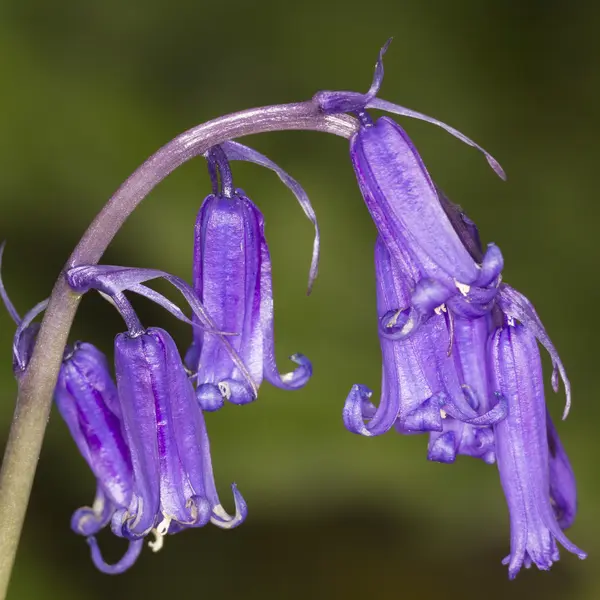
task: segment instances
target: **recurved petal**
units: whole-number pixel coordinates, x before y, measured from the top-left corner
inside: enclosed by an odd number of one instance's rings
[[[90,547],[92,560],[97,569],[103,573],[113,575],[123,573],[135,563],[141,552],[144,541],[140,540],[128,541],[128,549],[120,560],[114,564],[107,564],[103,558],[95,537],[91,536],[86,539]]]
[[[298,389],[306,385],[312,374],[312,365],[309,359],[303,355],[298,353],[292,355],[290,359],[299,365],[294,371],[281,374],[278,368],[275,355],[274,311],[272,285],[271,262],[268,246],[263,234],[261,245],[260,294],[260,319],[264,343],[263,368],[264,377],[270,384],[283,389],[290,390]]]

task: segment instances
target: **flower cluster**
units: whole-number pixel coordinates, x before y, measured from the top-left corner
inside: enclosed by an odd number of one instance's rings
[[[565,418],[570,407],[570,385],[560,359],[532,305],[525,297],[502,281],[503,258],[498,246],[491,244],[483,251],[475,224],[436,187],[407,133],[387,116],[374,122],[366,109],[374,108],[431,121],[482,152],[496,173],[504,178],[502,168],[487,152],[455,130],[438,121],[376,98],[383,76],[382,58],[387,46],[382,49],[369,93],[319,92],[314,99],[329,114],[349,111],[357,115],[361,127],[351,140],[350,153],[361,192],[378,231],[375,252],[378,325],[383,364],[381,401],[376,408],[370,400],[372,392],[363,385],[354,385],[343,408],[344,425],[352,432],[367,436],[381,435],[393,427],[402,434],[429,433],[428,460],[450,463],[460,454],[482,459],[485,463],[497,463],[511,518],[511,551],[505,561],[509,566],[509,577],[514,578],[523,565],[547,569],[558,559],[557,541],[582,559],[587,555],[568,540],[562,530],[572,524],[576,510],[576,489],[572,470],[545,406],[540,356],[536,339],[549,351],[553,364],[552,386],[557,391],[560,374],[567,394]]]
[[[66,349],[55,390],[56,405],[80,451],[98,481],[94,504],[74,512],[71,529],[87,538],[95,567],[108,574],[122,573],[138,558],[145,538],[151,534],[150,548],[158,552],[166,536],[191,527],[202,527],[209,522],[228,530],[245,521],[247,506],[236,486],[232,485],[236,511],[233,517],[226,512],[218,497],[213,474],[209,441],[202,411],[217,411],[226,401],[241,405],[255,400],[263,378],[282,389],[293,390],[304,386],[312,375],[312,364],[301,353],[290,357],[299,366],[292,372],[281,374],[275,361],[271,264],[262,214],[242,190],[233,188],[229,160],[247,160],[271,168],[294,193],[316,228],[316,217],[307,196],[297,182],[264,156],[236,142],[225,142],[205,154],[214,190],[201,204],[194,230],[193,287],[179,278],[157,270],[107,266],[83,265],[69,269],[65,275],[72,290],[81,293],[97,289],[118,309],[128,329],[116,337],[114,347],[115,382],[105,354],[88,342],[78,342]],[[128,291],[145,296],[192,326],[193,341],[183,362],[173,339],[166,330],[143,326],[124,292]],[[0,282],[0,293],[17,326],[13,350],[15,374],[20,377],[27,367],[40,325],[32,321],[48,304],[42,301],[21,319]],[[108,524],[114,534],[129,541],[129,548],[118,563],[109,565],[103,559],[94,535]],[[143,283],[156,278],[164,278],[180,291],[194,314],[190,320],[176,304]],[[309,285],[316,277],[320,236],[317,227]]]
[[[429,434],[427,459],[450,464],[463,454],[497,464],[511,517],[509,575],[512,579],[523,565],[547,569],[558,559],[557,542],[583,559],[586,555],[563,534],[576,515],[576,488],[572,470],[546,408],[538,341],[547,349],[553,362],[552,386],[557,392],[560,375],[567,393],[566,417],[570,404],[570,385],[560,359],[530,301],[502,281],[503,256],[494,243],[483,249],[476,226],[434,183],[406,131],[387,116],[374,121],[367,110],[376,109],[432,122],[482,152],[498,176],[505,177],[501,167],[487,152],[458,131],[434,119],[378,98],[387,43],[379,56],[371,89],[366,93],[325,91],[315,94],[312,105],[327,116],[350,112],[360,123],[350,142],[350,156],[364,199],[378,232],[375,248],[378,329],[383,363],[381,401],[375,407],[370,389],[354,384],[343,408],[343,423],[353,433],[374,437],[394,428],[402,434]],[[74,512],[71,529],[87,538],[95,565],[105,573],[121,573],[135,562],[148,535],[153,551],[162,548],[165,535],[211,523],[226,530],[242,523],[248,509],[234,483],[235,515],[228,515],[217,496],[204,411],[219,411],[226,401],[240,406],[255,400],[263,379],[287,391],[305,386],[313,371],[309,359],[294,353],[295,370],[281,374],[275,361],[271,262],[262,213],[241,189],[234,187],[230,161],[250,161],[273,170],[293,193],[316,230],[308,285],[310,291],[318,271],[319,231],[311,203],[299,184],[268,158],[237,142],[225,141],[204,153],[213,188],[198,211],[194,232],[193,284],[159,270],[100,265],[74,265],[63,274],[75,293],[97,290],[116,307],[127,329],[116,337],[114,347],[114,377],[105,354],[87,341],[66,348],[55,391],[55,402],[79,449],[98,481],[94,504]],[[191,326],[193,340],[183,359],[172,337],[163,329],[143,326],[125,293],[142,294]],[[17,325],[13,350],[15,374],[19,377],[27,370],[39,327],[33,320],[47,307],[43,301],[21,319],[0,283],[0,294]],[[130,546],[120,561],[110,566],[103,559],[94,535],[108,524],[115,535],[126,539]],[[193,313],[190,319],[179,306],[145,283],[163,277],[180,292]]]

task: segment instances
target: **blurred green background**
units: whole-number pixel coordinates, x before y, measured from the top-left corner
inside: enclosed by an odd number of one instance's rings
[[[309,99],[317,89],[368,89],[378,48],[392,35],[381,96],[444,120],[484,145],[505,166],[509,182],[497,179],[479,154],[430,124],[402,120],[440,186],[478,223],[484,240],[500,244],[506,261],[505,279],[526,294],[536,305],[568,369],[575,393],[572,414],[558,428],[579,480],[580,514],[569,536],[591,555],[584,563],[565,553],[550,573],[524,572],[511,584],[500,562],[509,550],[508,516],[495,467],[462,457],[452,466],[427,463],[425,436],[401,437],[392,432],[374,440],[349,434],[341,423],[341,408],[351,384],[361,381],[379,391],[380,359],[375,322],[372,252],[375,232],[356,186],[344,140],[309,132],[274,133],[246,140],[282,165],[305,186],[319,215],[323,238],[320,275],[311,298],[304,296],[313,231],[293,198],[272,173],[250,165],[234,165],[236,181],[264,211],[274,265],[277,347],[283,369],[287,355],[300,350],[313,360],[316,374],[306,390],[287,394],[263,385],[258,403],[241,408],[230,406],[208,417],[217,480],[226,506],[232,505],[228,484],[236,480],[251,509],[245,525],[229,533],[210,527],[170,537],[158,556],[146,549],[133,570],[114,578],[97,573],[91,563],[85,542],[68,529],[71,511],[92,501],[95,483],[57,414],[53,412],[35,484],[9,597],[13,599],[190,598],[481,598],[597,599],[600,595],[597,455],[600,451],[597,392],[598,218],[597,189],[600,75],[597,4],[550,1],[408,0],[305,2],[78,1],[4,0],[0,1],[0,204],[0,238],[8,240],[3,272],[7,288],[21,312],[48,295],[59,270],[97,211],[126,177],[157,148],[182,131],[218,115],[253,106]],[[151,194],[118,235],[104,259],[107,263],[157,267],[189,278],[194,216],[210,185],[200,159],[183,166]],[[112,308],[92,296],[82,304],[73,335],[110,350],[113,337],[123,327]],[[0,314],[1,438],[6,440],[16,389],[10,370],[13,323]],[[184,349],[190,332],[163,312],[140,301],[144,323],[169,327]],[[123,545],[107,534],[100,539],[109,559],[118,557]],[[565,398],[548,392],[548,402],[557,420]]]

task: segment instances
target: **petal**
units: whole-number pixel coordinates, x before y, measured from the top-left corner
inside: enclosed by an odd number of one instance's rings
[[[551,503],[559,525],[564,530],[573,525],[577,511],[577,494],[575,477],[571,465],[548,412],[547,413],[547,430],[548,434],[550,490]]]
[[[71,521],[71,527],[74,532],[87,537],[96,533],[105,527],[110,521],[115,509],[114,505],[110,501],[106,496],[100,486],[98,486],[95,499],[92,507],[83,507],[77,510],[73,515]]]
[[[54,396],[57,407],[67,425],[74,440],[108,498],[115,506],[124,507],[130,503],[133,491],[132,468],[130,453],[122,432],[122,426],[117,407],[118,403],[117,390],[113,381],[106,356],[91,344],[79,342],[63,362],[58,377]]]
[[[312,364],[304,355],[297,353],[291,356],[291,360],[300,366],[293,371],[283,374],[278,370],[275,354],[274,325],[274,313],[272,287],[271,261],[268,247],[264,235],[261,242],[260,305],[260,318],[263,332],[264,346],[263,366],[265,379],[272,385],[287,390],[294,390],[303,387],[308,381],[312,375]]]
[[[506,315],[520,321],[524,326],[528,328],[549,353],[553,364],[552,385],[555,392],[558,392],[558,374],[559,372],[565,388],[566,402],[563,414],[563,421],[568,415],[571,404],[571,391],[570,384],[566,371],[560,358],[531,302],[519,292],[506,284],[501,284],[497,298],[498,305]]]
[[[194,262],[194,287],[196,294],[218,329],[237,333],[228,342],[252,380],[249,388],[254,398],[262,379],[262,352],[263,344],[260,320],[260,272],[262,229],[263,217],[250,200],[237,192],[230,198],[218,196],[209,196],[201,207],[195,227]],[[240,371],[229,350],[218,337],[202,331],[195,331],[194,344],[199,350],[193,370],[198,370],[197,380],[199,384],[209,383],[217,385],[225,379],[244,379],[244,371]]]
[[[131,454],[134,477],[134,493],[123,526],[123,535],[143,538],[153,528],[160,513],[161,471],[161,456],[166,450],[165,446],[170,440],[161,439],[159,449],[156,403],[167,402],[164,366],[150,336],[146,334],[133,338],[126,334],[119,334],[115,340],[115,364],[119,397],[120,398],[124,429]]]
[[[549,456],[541,362],[535,338],[523,325],[509,325],[495,331],[490,346],[493,380],[496,391],[504,395],[508,402],[509,416],[494,426],[498,466],[502,485],[508,503],[511,521],[511,553],[509,563],[509,577],[514,578],[528,556],[540,569],[548,569],[558,556],[555,540],[561,543],[566,549],[582,558],[587,555],[568,540],[560,528],[550,502]]]
[[[86,538],[91,550],[92,560],[97,569],[106,574],[121,574],[131,567],[135,563],[141,552],[143,544],[143,540],[130,541],[128,549],[121,559],[116,564],[110,565],[105,562],[103,558],[95,537],[91,536]]]
[[[231,529],[240,525],[246,518],[248,511],[246,502],[234,483],[232,485],[232,489],[235,505],[235,514],[232,516],[225,511],[221,504],[213,505],[213,514],[211,518],[211,523],[223,529]]]
[[[315,212],[308,196],[300,184],[285,171],[275,163],[260,153],[237,142],[229,141],[220,145],[229,160],[241,160],[251,162],[270,169],[276,173],[280,179],[292,192],[295,196],[305,214],[313,225],[315,230],[315,236],[313,246],[313,251],[309,276],[308,289],[307,293],[310,294],[318,272],[319,253],[320,243],[320,233]]]
[[[434,185],[416,149],[404,131],[388,117],[382,117],[375,125],[361,129],[352,137],[350,152],[363,197],[380,233],[398,261],[402,260],[396,247],[401,244],[412,256],[419,252],[450,276],[465,284],[470,284],[479,277],[479,268],[459,238],[442,208]],[[428,266],[421,258],[421,266]]]

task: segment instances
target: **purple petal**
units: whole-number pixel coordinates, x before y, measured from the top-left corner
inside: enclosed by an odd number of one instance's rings
[[[129,541],[128,549],[121,559],[115,564],[111,565],[107,564],[103,558],[95,537],[91,536],[86,538],[91,550],[92,560],[97,569],[103,573],[112,575],[117,574],[121,574],[131,567],[135,563],[141,552],[143,545],[143,540]]]
[[[568,415],[571,404],[571,387],[566,371],[560,358],[531,302],[519,292],[506,284],[501,284],[497,298],[498,305],[506,315],[521,322],[524,326],[528,328],[549,353],[553,364],[552,385],[555,392],[558,392],[558,374],[559,372],[565,388],[566,402],[563,414],[563,421]]]
[[[522,325],[508,325],[496,331],[490,344],[494,389],[508,400],[509,416],[494,426],[498,466],[511,517],[511,551],[509,559],[509,577],[514,578],[528,557],[539,569],[548,569],[558,557],[556,541],[560,542],[567,550],[585,559],[586,554],[568,540],[559,527],[550,501],[549,456],[541,362],[534,335]]]
[[[547,411],[547,424],[549,455],[550,494],[552,506],[559,525],[564,530],[573,525],[577,511],[577,494],[575,477],[570,463],[551,418]]]
[[[59,373],[54,396],[57,407],[66,423],[75,442],[110,501],[117,507],[126,507],[130,503],[133,491],[132,468],[129,450],[122,433],[120,420],[115,408],[118,402],[116,390],[105,355],[89,343],[78,343],[72,353],[64,360]]]
[[[314,226],[315,230],[315,236],[313,246],[313,251],[309,276],[308,289],[307,293],[310,294],[318,272],[319,253],[320,243],[320,234],[316,216],[308,196],[300,184],[285,171],[275,163],[260,153],[237,142],[229,141],[220,145],[229,160],[241,160],[251,162],[270,169],[274,171],[279,177],[282,182],[289,188],[296,197],[305,214]]]
[[[500,164],[484,149],[459,131],[438,120],[407,108],[378,98],[373,98],[367,102],[366,108],[374,108],[395,114],[409,117],[425,121],[438,126],[450,133],[452,135],[468,145],[474,147],[482,153],[491,167],[501,179],[506,180],[506,175]]]
[[[485,427],[496,424],[505,418],[508,412],[506,400],[500,396],[496,405],[486,413],[478,415],[475,411],[467,412],[450,398],[444,402],[443,409],[451,417],[464,423],[478,427]]]
[[[403,254],[409,254],[419,259],[418,267],[427,269],[432,266],[442,269],[451,283],[454,278],[463,284],[470,284],[478,279],[481,270],[459,238],[440,203],[435,187],[419,155],[405,132],[389,118],[383,116],[375,125],[361,129],[351,140],[351,156],[362,194],[379,232],[399,263],[403,261]],[[434,273],[427,275],[433,277]]]
[[[74,532],[87,537],[95,534],[106,526],[110,521],[115,510],[114,506],[104,493],[102,487],[98,486],[95,499],[92,507],[83,507],[75,511],[71,519],[71,527]]]
[[[274,316],[271,267],[271,261],[268,247],[264,236],[261,243],[260,302],[260,317],[264,342],[264,361],[263,365],[265,378],[270,384],[285,390],[294,390],[303,387],[308,381],[312,375],[312,364],[304,355],[297,353],[291,356],[291,360],[299,365],[294,371],[283,374],[278,370],[275,354],[274,327]]]
[[[263,376],[262,360],[263,344],[260,320],[260,284],[262,225],[263,219],[261,214],[247,197],[237,193],[230,198],[218,196],[208,196],[202,205],[195,226],[194,263],[194,291],[218,329],[238,333],[230,341],[230,345],[252,380],[250,389],[254,398]],[[191,366],[192,370],[198,370],[197,380],[199,384],[209,383],[217,385],[225,379],[240,379],[239,363],[234,361],[228,347],[223,344],[219,338],[202,331],[196,331],[194,337],[197,362]]]

